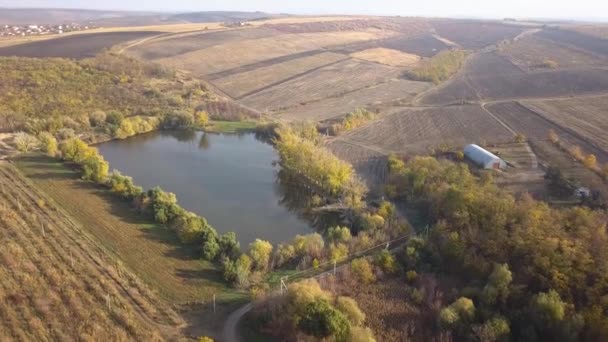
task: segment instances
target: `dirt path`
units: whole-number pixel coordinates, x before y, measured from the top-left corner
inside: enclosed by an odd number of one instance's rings
[[[238,335],[238,331],[237,326],[240,321],[244,315],[248,313],[253,307],[253,303],[249,303],[244,306],[233,312],[227,319],[224,325],[223,332],[223,342],[240,342],[241,340]]]

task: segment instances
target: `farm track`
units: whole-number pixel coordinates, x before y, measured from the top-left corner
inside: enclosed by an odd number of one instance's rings
[[[85,294],[89,309],[104,305],[108,299],[104,294],[111,294],[111,303],[117,307],[131,310],[149,329],[164,331],[165,336],[175,336],[177,325],[182,322],[171,309],[165,307],[144,288],[137,279],[118,265],[112,266],[112,258],[103,250],[58,208],[31,186],[10,164],[4,162],[0,164],[0,183],[5,200],[8,200],[18,213],[18,223],[23,228],[14,232],[19,241],[31,241],[37,243],[37,251],[45,251],[44,260],[62,268],[72,265],[71,269],[78,274],[71,284]],[[27,224],[33,220],[40,224],[40,232],[35,233],[31,230],[37,225]],[[54,269],[43,268],[39,271],[49,279],[54,275],[45,273]],[[66,307],[70,307],[72,299],[64,296],[62,300]],[[31,213],[28,218],[25,212],[17,209],[27,207]],[[31,257],[37,256],[41,253],[27,253]],[[33,265],[38,265],[43,262],[34,260]],[[40,208],[41,200],[48,204]],[[63,272],[68,277],[69,270]],[[58,326],[56,331],[61,331]]]

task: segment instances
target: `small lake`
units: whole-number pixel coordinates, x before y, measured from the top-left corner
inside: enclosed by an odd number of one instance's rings
[[[277,180],[278,167],[272,163],[278,160],[278,155],[271,145],[257,139],[253,133],[239,134],[216,134],[192,131],[160,131],[132,137],[124,140],[109,141],[96,146],[109,163],[111,170],[116,169],[133,178],[136,184],[143,186],[146,190],[158,185],[165,190],[176,194],[179,204],[186,209],[205,217],[212,226],[220,233],[234,231],[243,248],[247,248],[248,244],[257,238],[268,240],[274,244],[291,240],[296,234],[307,234],[313,230],[309,223],[281,204],[285,191]]]

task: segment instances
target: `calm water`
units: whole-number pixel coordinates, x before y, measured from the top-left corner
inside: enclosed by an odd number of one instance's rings
[[[257,237],[275,243],[291,240],[295,235],[309,233],[312,229],[307,222],[282,205],[285,191],[277,181],[277,167],[272,164],[279,158],[272,146],[256,139],[254,134],[228,135],[183,131],[162,131],[138,136],[123,140],[104,143],[96,146],[110,164],[111,169],[116,169],[134,178],[135,183],[147,189],[158,185],[165,190],[176,193],[180,206],[203,216],[221,233],[234,231],[244,248]]]

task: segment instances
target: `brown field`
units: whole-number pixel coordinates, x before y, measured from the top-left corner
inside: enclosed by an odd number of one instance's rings
[[[190,71],[197,76],[202,76],[274,58],[335,45],[382,38],[394,35],[394,33],[380,30],[370,29],[365,31],[356,32],[352,31],[294,34],[284,34],[272,37],[225,43],[168,58],[163,58],[156,60],[162,64],[179,69]],[[169,43],[166,49],[172,49]]]
[[[555,62],[557,69],[579,67],[589,67],[607,65],[608,61],[603,58],[599,58],[589,53],[566,46],[557,44],[549,40],[538,37],[534,35],[529,35],[511,44],[508,44],[501,48],[499,53],[524,70],[545,69],[549,67],[543,64],[548,60]]]
[[[608,154],[590,141],[588,136],[582,136],[568,127],[560,125],[548,120],[541,115],[516,102],[505,102],[486,106],[487,109],[495,115],[503,122],[515,131],[524,135],[532,142],[537,141],[547,141],[549,130],[554,130],[559,137],[561,142],[569,146],[577,145],[587,153],[593,153],[601,163],[608,162]]]
[[[343,116],[358,108],[380,107],[381,108],[389,105],[395,102],[404,103],[408,103],[419,93],[429,88],[432,84],[423,82],[418,82],[400,79],[391,79],[389,81],[337,96],[326,98],[308,103],[304,105],[299,105],[283,110],[276,111],[276,115],[283,119],[292,120],[306,120],[321,121]]]
[[[332,51],[349,54],[369,49],[382,48],[396,50],[425,57],[430,57],[447,48],[447,45],[437,39],[430,34],[424,34],[418,36],[412,37],[400,35],[395,37],[379,40],[357,43],[336,47],[332,49]]]
[[[243,98],[240,102],[246,105],[263,111],[283,109],[329,97],[338,96],[357,90],[387,81],[398,76],[401,72],[396,68],[362,61],[346,60],[327,67],[319,69],[311,73],[274,86]]]
[[[72,35],[54,39],[36,41],[28,43],[0,48],[0,56],[13,56],[43,58],[44,57],[57,57],[81,59],[94,56],[101,51],[109,48],[115,45],[125,42],[158,35],[160,32],[148,31],[137,31],[133,32],[119,32],[97,33]]]
[[[608,152],[608,96],[600,96],[596,97],[590,97],[541,101],[524,102],[523,104],[527,107],[551,121],[562,127],[566,127],[605,151]]]
[[[538,35],[544,38],[549,39],[562,44],[575,46],[576,47],[596,54],[604,57],[608,57],[608,45],[606,40],[572,31],[557,29],[545,29],[538,33]]]
[[[252,70],[213,80],[213,84],[232,97],[236,99],[258,92],[273,85],[284,82],[309,72],[345,59],[349,57],[340,54],[325,52],[317,54],[257,68]]]
[[[53,201],[41,194],[25,180],[13,166],[6,162],[0,162],[0,241],[0,297],[3,303],[0,307],[0,340],[110,340],[115,341],[172,339],[176,337],[181,320],[177,314],[148,290],[137,277],[127,270],[114,255],[99,247],[95,240],[79,225],[75,223],[60,210]]]
[[[387,153],[400,153],[425,154],[441,145],[460,148],[466,144],[473,143],[484,145],[512,141],[514,135],[477,105],[466,105],[437,108],[405,109],[394,114],[384,116],[366,126],[348,133],[336,139],[342,140],[376,148]]]
[[[147,60],[153,60],[175,56],[203,49],[217,45],[242,41],[249,39],[255,39],[269,37],[279,34],[278,31],[268,28],[248,28],[246,29],[231,29],[183,34],[170,35],[157,38],[128,50],[131,55]]]
[[[199,110],[203,110],[208,112],[211,119],[216,120],[238,121],[250,119],[256,119],[260,118],[260,113],[249,108],[247,108],[232,101],[222,100],[218,100],[216,101],[208,101],[196,109]]]
[[[529,99],[542,97],[573,96],[579,94],[598,93],[608,91],[608,70],[603,68],[568,69],[562,70],[540,70],[532,72],[524,72],[506,59],[493,53],[479,53],[468,59],[463,69],[453,79],[425,94],[420,100],[421,104],[443,105],[474,101],[487,100],[492,101],[496,100]]]
[[[506,25],[498,22],[484,21],[456,20],[438,20],[431,23],[436,30],[438,35],[458,44],[466,49],[479,49],[487,46],[496,44],[502,41],[512,39],[523,31],[522,27],[510,25]]]
[[[353,53],[352,52],[351,57],[359,59],[391,66],[400,67],[411,67],[416,65],[421,60],[420,56],[402,52],[397,50],[382,48],[375,48]]]

